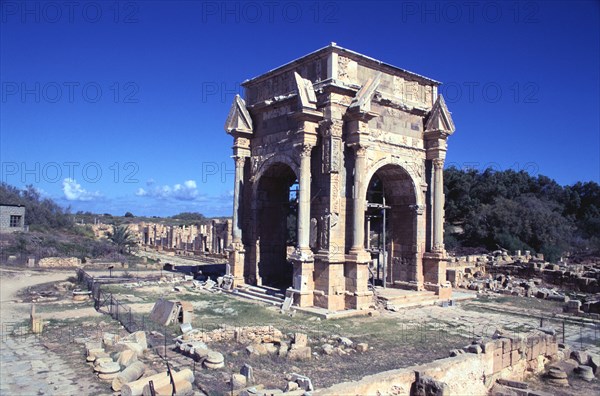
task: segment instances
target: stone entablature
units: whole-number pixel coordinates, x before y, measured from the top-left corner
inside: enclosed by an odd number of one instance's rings
[[[368,288],[369,268],[377,249],[383,249],[384,285],[434,290],[446,298],[450,290],[445,279],[445,252],[443,246],[443,163],[445,158],[447,137],[454,132],[453,122],[442,97],[437,92],[438,82],[332,44],[244,83],[245,99],[236,96],[224,127],[234,138],[233,154],[236,166],[234,195],[233,238],[230,267],[236,282],[263,283],[284,281],[287,277],[299,305],[315,305],[329,309],[364,308],[370,304],[371,294]],[[382,241],[375,250],[369,247],[372,236],[370,224],[382,224],[378,210],[390,217],[385,223]],[[294,241],[285,235],[291,212],[298,218]],[[284,253],[291,242],[297,248],[291,256]],[[285,195],[297,185],[296,195]],[[287,259],[293,263],[293,270],[287,269]],[[389,235],[385,232],[388,221],[391,225]]]

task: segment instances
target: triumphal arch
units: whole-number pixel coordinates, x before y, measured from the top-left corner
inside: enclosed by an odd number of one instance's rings
[[[232,240],[228,270],[236,284],[266,285],[288,290],[297,305],[322,307],[330,310],[363,309],[372,304],[372,284],[403,289],[433,291],[441,298],[449,298],[451,290],[446,280],[446,255],[443,242],[444,211],[443,168],[448,138],[455,130],[451,116],[438,89],[439,82],[332,44],[243,83],[246,95],[234,99],[225,126],[226,132],[234,137],[235,183]]]

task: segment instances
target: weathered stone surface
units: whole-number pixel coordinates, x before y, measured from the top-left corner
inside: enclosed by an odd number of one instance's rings
[[[255,380],[253,367],[247,364],[244,364],[240,370],[240,374],[243,375],[246,379],[246,384],[251,385],[255,384],[256,380]]]
[[[122,366],[124,367],[128,367],[132,364],[138,360],[137,355],[134,351],[128,349],[119,353],[117,362]]]
[[[257,274],[265,284],[284,281],[292,287],[295,305],[320,307],[333,311],[348,309],[368,309],[372,302],[367,264],[371,259],[364,246],[366,198],[371,179],[378,178],[391,194],[389,198],[390,234],[396,246],[420,246],[418,253],[403,248],[393,254],[389,277],[396,281],[416,284],[420,289],[427,283],[439,294],[449,298],[450,287],[446,287],[446,255],[443,244],[443,169],[448,137],[456,131],[451,114],[437,88],[437,82],[373,60],[333,44],[320,50],[244,83],[245,98],[235,96],[224,129],[234,138],[235,177],[232,246],[229,267],[235,283],[256,283]],[[289,255],[293,266],[292,278],[282,272],[279,263],[286,259],[286,237],[279,227],[285,222],[287,187],[298,178],[298,249]],[[269,210],[255,210],[257,201]],[[257,187],[242,192],[241,185]],[[242,213],[255,215],[238,218]]]
[[[358,343],[356,346],[356,350],[359,352],[364,352],[368,351],[368,347],[369,348],[367,343]]]
[[[291,360],[310,360],[312,356],[312,352],[310,347],[299,347],[301,348],[292,349],[288,351],[288,353],[287,358]]]
[[[206,362],[214,364],[224,363],[224,355],[219,352],[213,351],[209,353],[206,358]]]
[[[600,366],[600,355],[593,353],[589,353],[589,359],[587,364],[593,368],[594,374],[598,374],[598,369]]]
[[[583,365],[587,364],[589,357],[586,351],[572,351],[570,357],[576,361],[581,365]]]
[[[285,357],[287,356],[289,349],[289,347],[287,343],[281,343],[281,344],[278,351],[278,356]]]
[[[548,377],[556,379],[566,379],[568,374],[561,370],[556,368],[553,368],[548,371]]]
[[[307,346],[308,342],[308,338],[306,334],[304,333],[295,333],[294,338],[294,342],[292,345],[292,349],[299,348]]]
[[[117,373],[121,371],[121,367],[118,363],[114,362],[110,361],[112,362],[108,362],[101,364],[100,364],[94,367],[94,371],[97,371],[98,373],[107,374]]]
[[[247,385],[247,379],[244,375],[240,374],[232,374],[231,380],[232,388],[235,390],[245,388]]]
[[[291,382],[291,381],[286,384],[286,386],[284,392],[291,392],[295,391],[299,389],[299,386],[297,382]]]
[[[112,386],[113,391],[120,391],[123,385],[137,380],[144,374],[146,368],[144,363],[138,361],[133,363],[128,367],[117,375],[115,379],[113,379]]]
[[[584,365],[580,365],[575,371],[582,380],[590,381],[595,378],[594,373],[592,367]]]
[[[330,344],[323,344],[322,347],[323,353],[326,355],[331,355],[334,351],[334,347]]]

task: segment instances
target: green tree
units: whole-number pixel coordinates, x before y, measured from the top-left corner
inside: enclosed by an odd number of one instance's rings
[[[119,253],[123,254],[126,250],[129,252],[132,246],[136,245],[135,237],[131,233],[127,226],[113,226],[113,232],[109,235],[109,239],[115,244]]]

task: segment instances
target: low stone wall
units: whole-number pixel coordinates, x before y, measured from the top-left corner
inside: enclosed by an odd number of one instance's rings
[[[185,342],[190,341],[217,342],[236,341],[244,344],[280,342],[283,338],[282,332],[272,326],[258,326],[238,327],[223,325],[219,328],[212,331],[204,331],[200,329],[195,329],[177,338]]]
[[[317,391],[312,394],[321,396],[326,395],[336,396],[343,395],[408,395],[415,378],[415,372],[425,373],[429,376],[448,385],[449,395],[487,395],[487,390],[483,378],[486,366],[490,366],[488,357],[484,354],[463,354],[458,356],[439,360],[423,365],[388,371],[364,377],[361,380],[337,384],[329,388]]]
[[[74,257],[48,257],[39,259],[38,266],[44,268],[52,268],[77,267],[81,265],[81,259]]]
[[[456,356],[438,360],[426,364],[383,372],[364,377],[360,380],[338,384],[326,389],[319,390],[313,394],[323,396],[352,395],[409,395],[416,378],[415,372],[444,384],[443,396],[486,395],[497,378],[521,380],[528,374],[538,373],[542,371],[548,358],[556,357],[558,350],[556,336],[540,333],[530,335],[526,338],[521,336],[509,337],[500,335],[496,339],[486,340],[466,347],[461,351],[453,351]]]

